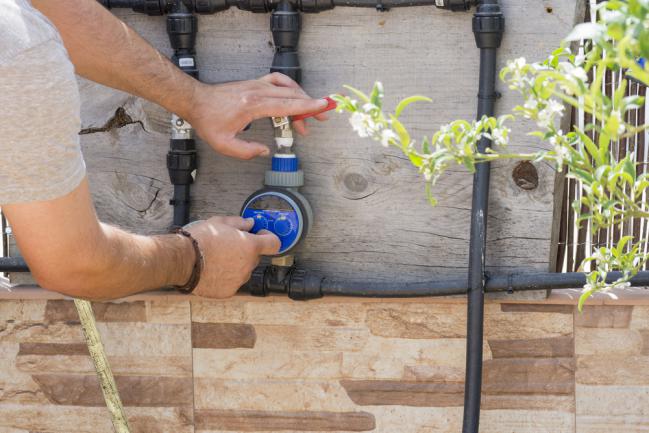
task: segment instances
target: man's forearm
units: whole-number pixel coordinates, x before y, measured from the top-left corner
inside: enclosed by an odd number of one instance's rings
[[[129,27],[110,13],[95,0],[32,0],[32,4],[51,20],[59,30],[78,74],[93,81],[148,99],[183,117],[188,115],[193,94],[200,83],[177,68],[165,57]]]
[[[9,220],[20,249],[38,283],[43,287],[76,297],[94,299],[113,299],[148,290],[171,286],[182,286],[189,280],[195,260],[195,254],[190,239],[179,235],[141,236],[98,222],[91,200],[87,181],[85,179],[74,191],[60,198],[47,201],[5,205],[2,210]]]
[[[79,268],[78,273],[70,280],[84,281],[88,291],[87,297],[95,299],[113,299],[148,290],[172,286],[182,286],[189,280],[195,261],[195,254],[190,240],[182,235],[138,236],[105,224],[101,224],[101,233],[97,246],[97,254]],[[84,297],[83,293],[75,295]]]

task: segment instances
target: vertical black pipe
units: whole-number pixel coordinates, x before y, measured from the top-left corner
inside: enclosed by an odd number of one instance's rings
[[[490,163],[482,163],[477,165],[473,183],[468,283],[467,324],[467,337],[463,433],[478,433],[482,382],[483,344],[485,273],[486,232],[490,170]],[[496,71],[496,52],[500,44],[504,27],[504,19],[497,0],[481,0],[473,19],[473,30],[477,46],[480,50],[480,69],[477,119],[493,115],[497,93],[495,89]],[[483,152],[491,143],[489,139],[483,137],[478,144],[479,151]]]
[[[301,70],[297,48],[298,46],[301,27],[301,16],[293,4],[286,0],[281,0],[271,14],[270,21],[270,25],[275,47],[275,53],[270,71],[283,73],[299,83],[301,82]]]
[[[189,222],[190,208],[190,186],[193,182],[197,166],[197,156],[193,128],[184,120],[173,114],[171,129],[170,150],[167,155],[167,166],[171,182],[174,186],[173,198],[169,201],[173,208],[173,227],[182,227]],[[174,0],[167,18],[167,31],[174,53],[172,60],[179,68],[192,77],[198,78],[198,71],[195,55],[195,44],[197,32],[197,20],[188,6],[182,0]]]

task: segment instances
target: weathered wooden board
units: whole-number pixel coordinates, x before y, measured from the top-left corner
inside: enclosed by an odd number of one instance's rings
[[[472,176],[460,168],[447,174],[436,189],[439,205],[432,209],[425,197],[418,173],[397,151],[355,137],[343,116],[334,115],[330,122],[313,126],[310,136],[299,140],[298,151],[307,177],[304,193],[312,203],[317,218],[311,234],[298,253],[300,262],[324,272],[358,279],[403,281],[466,275]],[[420,105],[405,118],[415,136],[429,135],[443,123],[459,118],[473,119],[476,108],[478,53],[471,30],[471,14],[443,12],[430,6],[379,13],[368,9],[343,8],[304,17],[300,47],[305,89],[317,97],[339,91],[343,83],[366,89],[377,79],[385,84],[388,106],[411,94],[426,94],[435,100],[433,105]],[[118,129],[81,136],[95,202],[102,220],[142,233],[165,232],[172,217],[168,201],[171,191],[164,162],[168,146],[168,114],[151,103],[81,80],[83,128],[102,127],[120,106],[136,122]],[[538,163],[539,187],[529,192],[519,188],[511,178],[513,163],[498,163],[493,165],[488,234],[488,270],[547,270],[550,251],[554,176],[553,168]],[[210,82],[255,78],[267,72],[273,55],[268,15],[232,10],[212,16],[200,16],[197,49],[202,80]],[[500,55],[500,64],[514,57],[540,59],[550,52],[571,28],[576,0],[503,0],[507,29]],[[220,156],[200,142],[200,167],[193,193],[193,217],[237,213],[244,199],[261,185],[264,170],[270,165],[267,159],[243,162]],[[147,17],[127,11],[115,12],[165,54],[170,54],[163,18]],[[269,122],[260,119],[245,136],[271,144],[272,133]],[[538,148],[539,144],[524,134],[528,127],[521,124],[513,142],[518,149]],[[501,113],[521,101],[502,84],[498,85],[504,96],[497,104]]]

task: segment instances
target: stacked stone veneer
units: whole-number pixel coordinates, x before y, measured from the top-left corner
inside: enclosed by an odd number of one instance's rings
[[[225,302],[162,300],[94,305],[100,329],[134,432],[292,432],[296,431],[414,433],[459,433],[462,413],[466,307],[461,301],[365,302],[342,299],[297,304],[280,298],[262,299],[239,297]],[[594,306],[577,315],[571,305],[489,303],[486,308],[482,433],[649,432],[649,306]],[[0,433],[112,432],[72,302],[63,300],[0,301]]]

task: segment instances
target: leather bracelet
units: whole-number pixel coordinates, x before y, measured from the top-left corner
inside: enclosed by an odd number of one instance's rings
[[[182,286],[173,286],[173,288],[183,293],[191,294],[196,287],[198,285],[203,268],[203,254],[196,239],[187,231],[182,227],[174,230],[175,233],[181,235],[190,239],[195,252],[195,257],[196,257],[191,276],[186,284]]]

